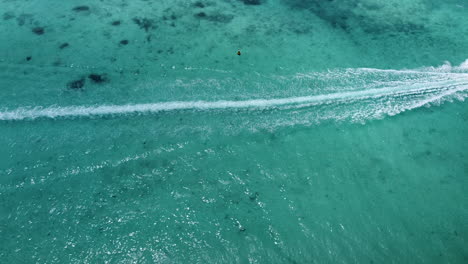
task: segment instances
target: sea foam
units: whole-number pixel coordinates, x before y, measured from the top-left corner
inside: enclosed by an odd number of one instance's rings
[[[449,63],[437,68],[425,68],[413,70],[387,70],[363,68],[330,71],[326,73],[306,73],[296,74],[294,78],[309,78],[322,80],[343,79],[348,82],[343,86],[331,90],[323,89],[323,93],[305,96],[278,98],[265,98],[246,100],[226,100],[208,101],[204,100],[163,102],[117,105],[68,106],[22,107],[14,109],[5,109],[0,112],[0,120],[7,121],[32,120],[46,118],[73,118],[96,117],[109,115],[116,116],[135,114],[149,114],[179,111],[196,111],[203,112],[216,110],[225,111],[239,111],[246,110],[253,111],[273,109],[299,109],[322,105],[326,105],[328,109],[321,109],[316,118],[321,119],[330,115],[325,113],[332,111],[340,104],[347,104],[349,109],[341,109],[335,112],[335,116],[330,118],[342,119],[348,116],[365,116],[370,119],[377,114],[394,115],[406,110],[415,108],[435,102],[456,99],[464,100],[468,86],[468,60],[459,66],[453,67]]]

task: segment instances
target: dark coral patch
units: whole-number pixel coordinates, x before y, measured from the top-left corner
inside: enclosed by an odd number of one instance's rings
[[[59,46],[60,49],[65,49],[63,48],[69,47],[69,43],[64,43]]]
[[[262,0],[239,0],[242,2],[246,5],[260,5],[262,4]]]
[[[394,33],[395,32],[407,34],[418,34],[424,32],[426,29],[423,23],[417,24],[407,21],[404,17],[400,17],[397,19],[375,19],[372,14],[377,10],[381,9],[383,7],[377,3],[373,4],[360,4],[360,1],[349,1],[343,0],[339,1],[335,0],[322,1],[312,0],[281,0],[295,9],[308,10],[329,24],[334,28],[341,29],[347,32],[357,27],[361,27],[365,33],[374,34],[387,34],[390,32]],[[355,12],[352,10],[360,10],[359,12]]]
[[[198,12],[200,13],[196,13],[195,16],[199,18],[203,18],[207,17],[206,13],[204,12]]]
[[[37,35],[43,35],[45,33],[45,29],[42,27],[34,27],[33,29],[32,27],[32,32]]]
[[[115,20],[117,21],[114,21],[110,24],[114,26],[118,26],[122,23],[121,22],[120,20]]]
[[[155,27],[155,21],[151,19],[145,18],[141,18],[135,17],[134,19],[133,17],[133,22],[138,25],[141,29],[144,29],[147,33],[150,29],[154,29]]]
[[[18,26],[22,26],[26,24],[29,25],[34,25],[35,21],[34,20],[33,15],[29,14],[20,14],[16,19]]]
[[[73,11],[78,12],[89,11],[90,9],[90,7],[88,6],[83,5],[81,6],[77,6],[72,9]]]
[[[208,20],[214,22],[225,23],[229,23],[234,17],[233,15],[225,14],[215,14],[207,17]]]
[[[103,83],[108,82],[108,79],[106,74],[101,74],[91,73],[93,74],[89,74],[88,77],[91,80],[95,83]]]
[[[212,14],[209,15],[204,12],[199,12],[194,15],[194,16],[200,19],[202,19],[214,22],[223,23],[228,23],[235,17],[232,15],[218,13]]]
[[[85,78],[80,78],[82,79],[72,81],[67,84],[67,87],[71,89],[77,90],[78,89],[82,89],[84,87],[85,83]]]
[[[14,13],[10,12],[5,12],[3,15],[3,20],[9,20],[15,17]]]
[[[205,4],[199,1],[195,2],[193,5],[194,7],[203,8],[205,7]]]

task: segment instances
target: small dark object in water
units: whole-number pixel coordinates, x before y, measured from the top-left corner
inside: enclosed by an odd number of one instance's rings
[[[95,83],[101,83],[106,82],[108,81],[105,74],[97,74],[93,73],[93,74],[88,75],[88,78],[92,80]]]
[[[33,58],[30,56],[29,56],[25,58],[27,59],[25,60],[29,61]]]
[[[239,55],[241,55],[241,51],[239,49],[237,52],[237,55],[241,56]]]
[[[46,32],[45,31],[43,27],[34,27],[32,30],[32,32],[36,34],[37,35],[42,35]]]
[[[73,11],[77,12],[88,11],[90,10],[89,6],[84,6],[84,5],[82,6],[77,6],[72,9]]]
[[[130,42],[127,40],[121,40],[120,43],[122,45],[126,45]]]
[[[113,21],[111,24],[114,26],[117,26],[121,24],[121,21],[119,20],[115,20],[117,21]]]
[[[84,87],[85,83],[85,78],[81,78],[81,79],[69,82],[67,85],[68,88],[73,89],[80,89]]]
[[[64,43],[60,45],[59,48],[62,49],[63,49],[69,46],[69,44],[68,43]]]

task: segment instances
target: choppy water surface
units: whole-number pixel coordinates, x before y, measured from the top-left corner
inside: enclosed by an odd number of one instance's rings
[[[468,4],[461,0],[358,0],[349,1],[277,0],[171,1],[102,1],[98,2],[16,1],[0,1],[0,238],[0,263],[466,263],[468,259],[468,157],[468,106],[464,100],[468,95]]]

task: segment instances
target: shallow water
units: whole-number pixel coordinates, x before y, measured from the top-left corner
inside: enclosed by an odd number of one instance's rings
[[[59,1],[0,1],[0,237],[0,263],[466,263],[468,259],[468,160],[465,153],[468,146],[468,60],[468,5],[465,1],[405,0],[314,1],[310,0],[136,1],[65,2]]]

